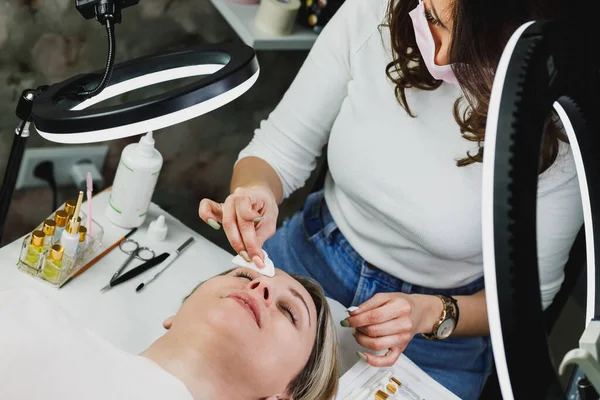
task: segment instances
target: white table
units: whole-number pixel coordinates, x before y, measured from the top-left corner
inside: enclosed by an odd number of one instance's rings
[[[297,24],[292,34],[285,36],[276,36],[262,31],[256,27],[254,22],[258,8],[258,4],[244,4],[238,3],[228,0],[211,0],[212,3],[244,42],[256,50],[309,50],[314,43],[318,35],[313,31]]]
[[[84,326],[92,330],[123,350],[138,354],[164,333],[162,321],[176,312],[182,300],[198,283],[232,267],[230,254],[198,235],[159,207],[152,203],[146,223],[131,237],[142,245],[152,248],[157,255],[175,249],[192,235],[196,241],[186,249],[166,272],[139,293],[135,293],[135,286],[156,272],[156,267],[132,280],[117,286],[104,293],[100,293],[99,289],[107,284],[119,265],[125,260],[126,256],[117,248],[84,273],[59,290],[18,270],[16,264],[19,255],[22,238],[0,249],[0,290],[17,287],[33,289],[54,300]],[[355,353],[359,348],[348,329],[340,328],[337,322],[346,316],[345,310],[338,302],[330,301],[335,317],[341,344],[342,374],[357,361]],[[93,198],[94,219],[104,227],[103,246],[108,247],[129,231],[113,225],[103,216],[110,192],[104,192]],[[147,224],[161,214],[165,216],[169,230],[166,242],[152,242],[146,238]]]

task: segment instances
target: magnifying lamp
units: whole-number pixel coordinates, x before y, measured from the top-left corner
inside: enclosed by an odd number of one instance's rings
[[[2,235],[31,123],[42,137],[53,142],[64,143],[91,143],[127,137],[161,129],[199,116],[227,104],[247,91],[258,80],[259,68],[254,50],[246,45],[225,43],[199,46],[140,58],[114,65],[115,43],[114,24],[121,21],[121,9],[137,4],[140,0],[76,0],[76,7],[86,19],[94,18],[107,27],[109,47],[107,65],[103,71],[75,76],[63,82],[22,92],[15,112],[20,120],[16,130],[0,194],[0,240]],[[183,78],[193,78],[192,82],[179,88],[146,98],[114,106],[103,106],[91,107],[116,96],[149,86]]]
[[[600,312],[600,300],[596,295],[600,274],[597,258],[600,252],[600,140],[597,117],[600,107],[593,90],[599,88],[599,74],[591,55],[592,47],[581,45],[581,38],[589,37],[580,27],[555,21],[551,22],[530,22],[523,25],[514,33],[505,48],[496,73],[490,100],[486,130],[482,209],[483,253],[487,306],[495,363],[502,394],[505,400],[532,398],[564,399],[549,353],[540,296],[536,241],[536,210],[540,147],[545,124],[552,109],[558,113],[565,128],[574,155],[581,193],[584,215],[587,263],[587,288],[586,327],[590,327]]]

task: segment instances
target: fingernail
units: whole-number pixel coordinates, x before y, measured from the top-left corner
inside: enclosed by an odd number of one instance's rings
[[[218,230],[220,229],[220,225],[213,219],[208,219],[207,224],[213,228],[213,229]]]
[[[350,306],[347,310],[347,312],[350,312],[348,313],[354,312],[359,310],[359,307],[353,306],[351,308]]]
[[[249,256],[247,252],[245,251],[240,252],[239,254],[246,262],[250,262],[252,261]]]
[[[361,360],[366,362],[367,361],[367,357],[365,353],[358,351],[357,351],[356,355],[357,355],[360,360],[361,358]]]
[[[356,329],[354,328],[353,327],[351,331],[353,336],[357,335],[356,334]]]
[[[343,319],[345,320],[341,320],[340,323],[341,326],[346,328],[350,326],[349,322],[347,321],[349,320]]]
[[[254,221],[252,222],[257,223],[261,221],[264,220],[264,217],[262,216],[258,217],[257,217],[252,220]]]
[[[257,267],[260,268],[264,268],[264,264],[263,260],[259,257],[258,256],[254,256],[252,259],[252,260]]]

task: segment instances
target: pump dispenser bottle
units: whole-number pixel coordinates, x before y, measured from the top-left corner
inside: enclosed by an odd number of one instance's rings
[[[63,268],[65,267],[69,269],[73,266],[77,252],[80,237],[79,230],[81,219],[79,215],[83,198],[84,192],[80,190],[79,195],[73,215],[69,217],[66,227],[61,236],[60,243],[63,248]]]
[[[126,146],[122,153],[114,181],[106,211],[107,218],[115,224],[123,228],[133,228],[141,226],[146,218],[148,210],[163,162],[162,156],[154,146],[155,142],[152,136],[152,132],[148,132],[139,142]]]

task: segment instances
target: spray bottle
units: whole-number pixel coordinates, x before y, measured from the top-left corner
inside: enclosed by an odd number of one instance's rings
[[[133,228],[141,226],[145,220],[163,162],[162,156],[154,146],[155,142],[152,136],[152,132],[148,132],[139,142],[126,146],[122,153],[114,181],[106,211],[107,218],[116,225],[125,228]]]

